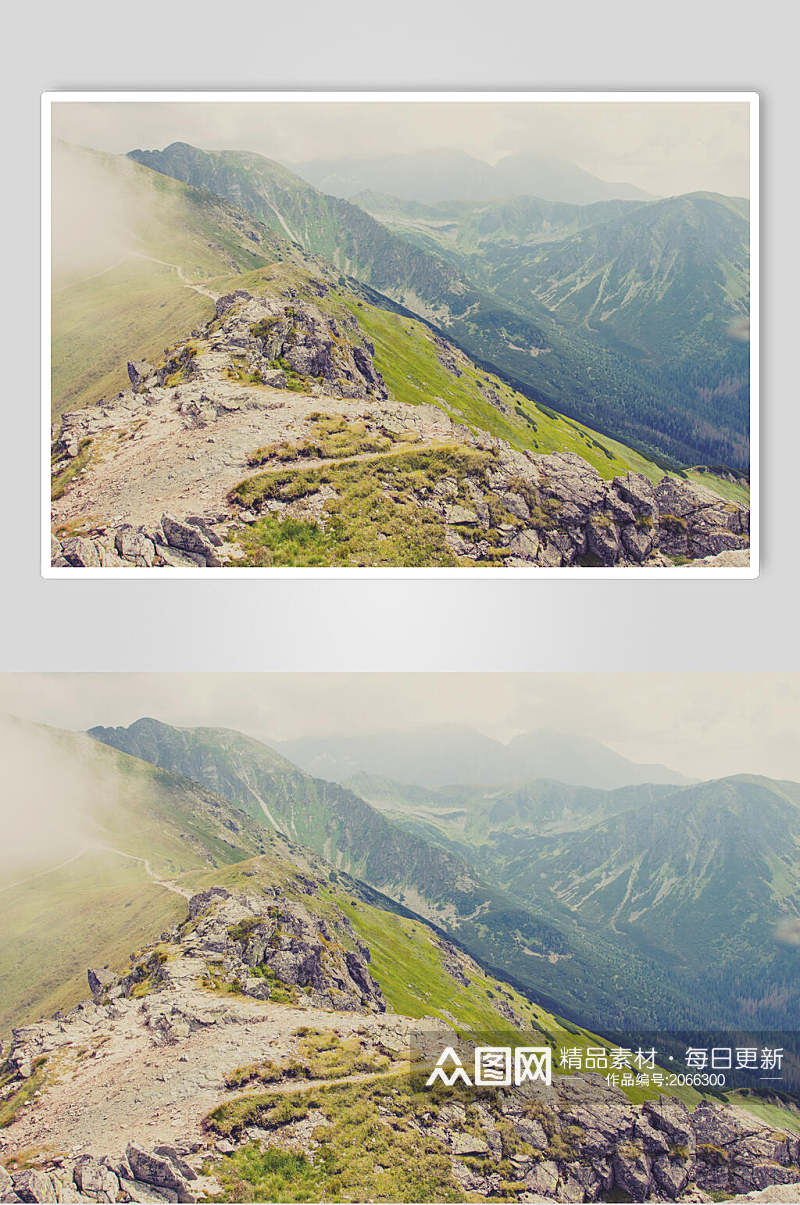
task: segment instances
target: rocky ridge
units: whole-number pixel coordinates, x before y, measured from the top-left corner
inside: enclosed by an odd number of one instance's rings
[[[190,897],[186,920],[135,957],[126,975],[94,967],[87,972],[92,997],[65,1015],[17,1029],[0,1078],[2,1103],[22,1091],[25,1099],[0,1136],[0,1200],[15,1202],[201,1201],[219,1193],[226,1162],[245,1146],[300,1152],[311,1164],[336,1111],[335,1092],[355,1084],[362,1096],[391,1075],[391,1091],[376,1103],[375,1118],[390,1134],[398,1123],[449,1168],[453,1191],[488,1200],[595,1202],[624,1194],[629,1201],[710,1201],[800,1182],[800,1138],[758,1120],[740,1108],[705,1101],[691,1112],[677,1099],[664,1096],[637,1106],[598,1075],[555,1076],[553,1084],[474,1092],[458,1085],[429,1097],[412,1087],[414,1058],[427,1062],[456,1035],[438,1019],[411,1020],[387,1013],[382,993],[371,975],[369,952],[358,940],[343,913],[328,905],[323,915],[269,886],[250,893],[214,887]],[[358,1060],[329,1073],[299,1058],[309,1042]],[[459,982],[468,981],[475,964],[444,941],[442,966]],[[269,1110],[283,1093],[291,1093],[292,1106],[274,1116]],[[251,1081],[267,1083],[266,1094],[235,1095]]]
[[[663,566],[703,560],[708,565],[738,563],[749,547],[749,511],[699,486],[666,475],[655,488],[644,476],[631,473],[608,482],[578,455],[517,452],[504,441],[454,422],[436,405],[410,406],[392,401],[374,361],[374,348],[352,316],[335,317],[289,288],[281,297],[256,297],[242,290],[217,298],[215,318],[185,342],[166,351],[162,365],[130,362],[131,389],[89,408],[65,414],[54,440],[53,565],[60,567],[213,567],[236,564],[243,555],[237,536],[266,515],[312,521],[324,531],[338,484],[295,479],[286,489],[250,488],[254,465],[264,474],[367,462],[380,474],[402,467],[404,454],[464,448],[475,454],[469,467],[428,473],[428,480],[414,479],[408,496],[416,512],[441,526],[451,564],[507,566]],[[330,415],[363,451],[313,455],[319,422]],[[456,364],[463,354],[439,338],[439,359]]]
[[[0,1201],[194,1201],[203,1159],[215,1146],[202,1132],[202,1114],[224,1094],[226,1075],[244,1060],[291,1054],[309,1024],[334,1025],[345,1038],[357,1035],[365,1048],[400,1054],[409,1047],[411,1022],[387,1013],[384,999],[369,970],[369,951],[358,941],[346,916],[334,907],[324,917],[268,886],[252,896],[216,887],[190,897],[187,919],[155,945],[132,957],[131,969],[122,976],[100,967],[87,970],[91,997],[66,1014],[15,1029],[0,1077],[0,1104],[22,1093],[23,1102],[12,1121],[0,1134],[0,1155],[11,1171],[0,1164]],[[42,1157],[16,1168],[17,1151],[42,1150]]]

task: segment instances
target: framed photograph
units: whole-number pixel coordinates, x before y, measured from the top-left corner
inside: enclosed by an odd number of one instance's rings
[[[499,93],[50,93],[43,96],[43,575],[50,577],[393,576],[508,577],[755,577],[758,572],[758,97],[752,92]]]

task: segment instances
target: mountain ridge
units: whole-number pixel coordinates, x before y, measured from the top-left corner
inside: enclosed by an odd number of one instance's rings
[[[507,742],[496,741],[470,729],[445,726],[433,732],[427,729],[416,734],[391,731],[356,737],[301,738],[277,743],[287,756],[308,768],[326,766],[335,779],[363,771],[421,786],[449,786],[463,782],[472,785],[502,785],[539,778],[551,778],[580,785],[621,786],[639,782],[686,782],[688,778],[664,766],[635,764],[595,741],[577,740],[569,735],[541,729],[516,735]],[[415,756],[424,758],[421,770],[414,769]],[[407,775],[393,772],[407,765]],[[586,764],[579,769],[575,763],[582,760]]]
[[[549,156],[521,152],[505,156],[494,165],[462,152],[432,150],[427,152],[356,159],[313,160],[293,164],[292,169],[319,189],[349,198],[355,193],[370,188],[422,203],[455,200],[483,201],[511,195],[540,196],[544,199],[584,204],[603,199],[652,199],[652,195],[632,185],[607,182],[566,161]]]
[[[705,459],[746,469],[748,456],[734,438],[745,434],[746,354],[725,332],[725,323],[742,316],[741,279],[730,299],[724,281],[741,276],[747,225],[730,230],[717,257],[696,264],[690,253],[683,254],[670,296],[653,295],[657,307],[647,353],[658,347],[657,331],[663,326],[668,337],[683,305],[702,308],[707,299],[708,273],[724,286],[712,295],[714,330],[702,346],[692,344],[693,325],[684,329],[685,375],[646,358],[626,328],[588,326],[581,311],[554,312],[546,303],[551,295],[526,288],[527,268],[520,267],[515,280],[504,263],[473,263],[432,244],[422,246],[393,231],[353,204],[322,193],[261,155],[201,151],[186,144],[173,144],[162,151],[131,151],[129,156],[151,168],[226,197],[276,229],[287,231],[314,252],[434,323],[469,354],[533,390],[539,400],[651,451],[659,451],[687,464]],[[676,219],[672,236],[682,252],[692,248],[691,227]],[[729,423],[722,402],[729,376],[736,380],[735,413]],[[734,216],[727,205],[716,206],[723,233]],[[633,204],[633,216],[656,206],[671,202]],[[636,262],[636,277],[647,278],[647,258]],[[717,423],[713,440],[702,423],[709,416]],[[646,258],[657,246],[633,240]],[[589,276],[602,282],[599,262]],[[572,266],[568,259],[560,268],[569,277]]]

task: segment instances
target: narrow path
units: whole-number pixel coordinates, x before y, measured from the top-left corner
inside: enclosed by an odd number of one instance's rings
[[[54,291],[54,296],[69,290],[111,272],[133,257],[142,259],[168,267],[174,270],[185,287],[193,290],[215,301],[221,296],[188,279],[181,266],[157,258],[138,251],[130,251],[116,262],[97,272],[69,283]]]
[[[323,1088],[342,1086],[390,1078],[409,1071],[411,1065],[408,1060],[400,1060],[387,1070],[375,1072],[359,1072],[334,1079],[314,1079],[288,1080],[264,1086],[259,1095],[267,1096],[275,1094],[309,1093]],[[249,1090],[242,1094],[243,1097],[252,1095],[254,1090],[252,1085]],[[228,1097],[225,1103],[238,1098]]]
[[[106,845],[102,845],[93,847],[142,863],[146,872],[154,883],[188,900],[193,895],[190,891],[177,885],[172,881],[161,879],[153,870],[147,859]]]
[[[220,294],[215,293],[196,283],[189,280],[180,265],[174,264],[140,252],[131,252],[134,256],[165,266],[169,267],[176,271],[179,278],[185,286],[215,301],[219,298]]]
[[[6,892],[26,885],[41,878],[54,873],[76,861],[86,853],[89,847],[87,846],[69,858],[46,870],[38,872],[24,879],[4,886],[0,888],[0,893]]]
[[[177,885],[172,881],[160,878],[152,868],[147,858],[140,857],[104,844],[93,843],[85,846],[74,855],[52,867],[34,874],[24,879],[0,887],[0,893],[8,892],[56,872],[77,861],[85,854],[94,850],[109,852],[141,863],[144,867],[146,872],[154,883],[187,899],[191,898],[191,892]]]

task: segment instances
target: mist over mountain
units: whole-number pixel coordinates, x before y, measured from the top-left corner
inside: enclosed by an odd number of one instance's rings
[[[543,778],[579,785],[609,788],[641,783],[683,783],[689,780],[665,766],[635,764],[597,741],[568,734],[541,730],[517,735],[505,744],[469,728],[445,726],[416,731],[387,731],[361,735],[300,738],[277,743],[275,747],[309,772],[341,781],[362,772],[416,785],[434,787],[463,783],[485,786],[501,786]]]
[[[444,149],[423,152],[350,159],[318,159],[290,165],[299,175],[324,192],[349,199],[362,190],[385,192],[404,199],[423,202],[458,201],[484,201],[519,195],[535,196],[549,200],[583,204],[609,199],[648,200],[651,195],[631,184],[606,182],[568,161],[530,152],[520,152],[503,158],[493,165],[461,151]]]

